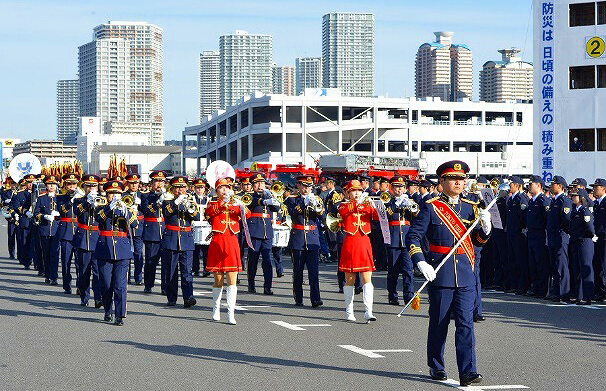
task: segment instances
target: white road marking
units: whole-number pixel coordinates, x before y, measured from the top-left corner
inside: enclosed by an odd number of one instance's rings
[[[353,345],[337,345],[340,347],[352,351],[352,352],[360,354],[369,358],[385,358],[385,356],[377,353],[404,352],[412,352],[412,350],[406,349],[381,349],[373,350],[363,349]]]
[[[566,304],[545,304],[545,306],[552,307],[570,308],[572,307],[579,308],[583,308],[595,310],[601,310],[606,309],[606,305],[586,305]]]
[[[193,294],[193,296],[200,296],[208,294],[209,294],[213,293],[209,291],[194,291]]]
[[[531,388],[523,385],[492,385],[464,386],[460,386],[460,382],[456,380],[450,378],[444,381],[435,381],[438,383],[447,385],[460,390],[475,391],[491,390],[506,389],[528,389]]]
[[[297,325],[282,321],[271,321],[269,322],[279,326],[284,327],[290,330],[297,331],[304,331],[309,327],[329,327],[332,325],[328,324],[305,324]]]
[[[236,310],[242,311],[246,311],[250,309],[259,308],[268,308],[273,306],[267,305],[251,305],[241,306],[235,305],[234,308]],[[227,303],[223,303],[221,304],[225,307],[227,307]]]

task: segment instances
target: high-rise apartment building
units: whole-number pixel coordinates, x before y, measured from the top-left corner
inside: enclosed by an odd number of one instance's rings
[[[438,97],[444,101],[455,101],[465,98],[471,99],[473,88],[473,68],[472,53],[468,45],[452,43],[452,32],[435,32],[436,40],[430,43],[425,43],[420,46],[417,52],[415,66],[415,95],[420,98],[427,97]]]
[[[250,34],[245,31],[237,30],[234,34],[222,35],[219,40],[220,64],[220,103],[222,109],[234,104],[237,100],[246,95],[252,94],[256,91],[267,93],[272,93],[272,36],[260,34]]]
[[[146,22],[120,22],[111,21],[93,28],[93,41],[79,47],[80,93],[80,116],[96,116],[101,118],[104,133],[111,133],[114,128],[125,128],[134,129],[138,126],[150,133],[150,144],[155,145],[163,145],[163,73],[162,69],[163,49],[162,41],[163,37],[162,29]]]
[[[296,87],[296,94],[299,95],[303,93],[306,88],[318,88],[322,87],[322,58],[318,57],[304,57],[295,59]]]
[[[272,67],[272,93],[274,94],[295,95],[296,80],[295,77],[295,68],[292,66],[276,66],[275,63]]]
[[[79,105],[79,81],[77,80],[59,80],[57,83],[57,138],[65,144],[75,145],[78,131]]]
[[[331,13],[323,15],[322,34],[322,69],[323,87],[330,88],[339,88],[344,96],[351,96],[370,97],[374,95],[374,15],[369,13]]]
[[[199,97],[200,121],[201,123],[204,116],[212,114],[213,111],[220,109],[220,60],[219,51],[204,51],[200,54],[199,63]]]
[[[488,102],[501,102],[509,100],[528,100],[533,99],[533,66],[530,62],[525,62],[517,55],[522,51],[517,48],[510,48],[497,51],[502,55],[501,61],[489,61],[484,64],[483,68],[480,72],[480,100]]]

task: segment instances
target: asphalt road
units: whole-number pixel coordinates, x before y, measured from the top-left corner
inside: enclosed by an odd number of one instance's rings
[[[293,307],[290,260],[285,261],[286,275],[274,281],[274,297],[246,293],[245,281],[240,286],[236,326],[227,325],[223,309],[221,322],[211,321],[211,278],[194,278],[198,304],[192,309],[182,309],[182,298],[177,307],[165,307],[166,300],[158,293],[143,295],[141,286],[128,286],[128,315],[122,328],[102,322],[103,310],[81,307],[77,295],[64,295],[60,286],[48,286],[31,270],[24,270],[16,261],[7,259],[5,221],[1,221],[0,229],[0,390],[117,390],[143,389],[304,390],[447,390],[458,386],[454,346],[454,324],[451,325],[445,357],[450,381],[437,383],[429,378],[426,364],[427,308],[425,295],[420,311],[409,310],[401,319],[396,317],[399,308],[386,304],[385,272],[375,273],[375,312],[378,322],[364,324],[361,295],[356,295],[355,306],[358,323],[344,322],[343,298],[337,291],[334,263],[320,267],[323,308],[311,309],[306,288],[305,307]],[[587,307],[553,305],[549,302],[495,292],[484,292],[485,322],[476,325],[478,371],[485,377],[482,385],[466,389],[520,389],[524,386],[533,390],[603,390],[606,386],[606,305]],[[257,286],[263,286],[259,275]]]

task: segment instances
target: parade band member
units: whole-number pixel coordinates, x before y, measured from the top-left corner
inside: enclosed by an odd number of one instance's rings
[[[406,238],[406,243],[412,260],[430,283],[428,288],[429,302],[429,321],[427,347],[427,358],[431,378],[437,380],[447,380],[443,356],[451,313],[454,310],[455,328],[455,343],[458,369],[461,386],[482,382],[482,376],[476,371],[474,325],[473,318],[476,280],[474,273],[474,246],[482,246],[487,242],[491,229],[490,212],[478,208],[478,203],[461,197],[469,167],[465,162],[456,160],[444,163],[436,169],[442,189],[441,195],[424,202],[418,215],[413,221]],[[476,228],[456,251],[451,260],[446,262],[436,275],[435,268],[463,235],[475,219],[479,215],[481,228]],[[426,259],[421,248],[421,241],[426,234],[430,244],[429,258]]]
[[[193,256],[193,261],[192,268],[193,276],[199,276],[202,271],[202,277],[207,277],[211,274],[206,269],[208,254],[208,245],[203,245],[195,244]],[[209,188],[208,182],[204,179],[197,179],[193,181],[194,195],[196,202],[201,208],[200,212],[203,216],[204,212],[202,209],[206,206],[209,199],[206,193]]]
[[[32,248],[33,250],[31,229],[30,225],[33,214],[30,210],[31,206],[33,182],[36,175],[28,174],[21,179],[19,184],[23,186],[12,199],[10,209],[12,215],[15,220],[18,227],[17,232],[17,253],[19,262],[23,265],[25,269],[29,269],[32,262]]]
[[[15,259],[15,251],[16,235],[17,227],[15,223],[15,219],[13,217],[8,211],[13,197],[17,194],[16,185],[12,179],[8,177],[5,182],[5,188],[2,194],[2,199],[3,215],[7,221],[7,246],[9,254],[9,259]]]
[[[129,234],[131,228],[136,228],[138,224],[136,213],[132,213],[121,201],[121,197],[124,190],[124,184],[119,181],[109,181],[104,186],[107,201],[106,205],[97,207],[94,214],[99,226],[99,239],[96,246],[94,255],[97,260],[99,269],[99,276],[101,284],[103,305],[105,313],[104,320],[108,322],[112,321],[111,309],[114,304],[115,325],[123,326],[123,319],[126,314],[127,290],[127,276],[129,263],[133,256]]]
[[[242,271],[240,256],[240,248],[238,242],[238,235],[240,231],[241,208],[245,208],[245,216],[250,217],[250,211],[238,200],[233,198],[232,186],[234,181],[230,178],[224,178],[216,180],[215,187],[217,199],[209,202],[205,211],[205,216],[210,222],[212,229],[212,238],[208,249],[207,270],[213,273],[214,281],[212,290],[213,300],[213,320],[220,321],[220,304],[224,282],[227,278],[226,298],[229,324],[236,324],[234,313],[237,293],[237,273]]]
[[[90,298],[91,274],[92,276],[92,287],[94,296],[95,308],[99,308],[103,305],[99,275],[99,270],[97,260],[94,255],[96,245],[99,238],[99,228],[94,216],[95,208],[94,204],[98,194],[98,183],[100,178],[95,175],[84,175],[82,180],[85,196],[74,200],[74,212],[77,217],[77,229],[73,241],[73,246],[76,250],[76,264],[80,273],[78,280],[78,288],[80,295],[82,306],[88,306],[88,302]]]
[[[372,314],[374,288],[371,281],[372,273],[375,269],[369,235],[371,228],[371,220],[378,220],[378,214],[368,197],[367,193],[363,193],[362,184],[357,180],[351,180],[344,186],[344,190],[348,193],[349,201],[341,203],[337,211],[342,221],[342,225],[345,235],[342,246],[339,266],[339,270],[345,273],[345,285],[344,289],[346,312],[346,320],[351,321],[356,321],[353,308],[354,288],[356,273],[360,273],[363,284],[363,302],[365,306],[365,312],[364,317],[366,321],[375,321],[376,317]]]
[[[303,270],[307,266],[310,289],[310,297],[313,308],[323,305],[320,294],[319,279],[319,257],[320,245],[319,232],[316,221],[324,212],[322,200],[312,193],[313,177],[309,176],[298,176],[297,181],[297,187],[299,195],[286,198],[285,203],[292,220],[292,227],[288,247],[291,251],[293,264],[293,290],[295,305],[303,306]]]
[[[47,193],[38,198],[35,207],[34,215],[39,223],[39,235],[41,243],[42,253],[42,258],[45,278],[45,282],[53,285],[57,285],[59,257],[60,257],[60,247],[59,238],[57,234],[59,223],[59,215],[56,191],[59,184],[59,180],[55,175],[51,175],[45,178],[45,182]]]
[[[163,201],[162,211],[165,221],[165,229],[161,244],[162,254],[162,265],[166,279],[167,306],[172,306],[176,305],[178,284],[177,265],[180,270],[182,295],[185,309],[197,304],[193,294],[193,287],[192,266],[194,246],[194,241],[191,222],[199,218],[198,205],[187,197],[187,176],[174,176],[170,181],[172,199]]]
[[[72,278],[71,271],[71,266],[74,250],[72,242],[77,226],[77,220],[74,213],[74,200],[80,195],[76,191],[80,177],[73,173],[69,173],[62,176],[65,193],[57,197],[59,206],[60,220],[57,236],[58,234],[60,241],[62,281],[64,293],[68,294],[72,294],[71,285]]]
[[[143,239],[145,247],[144,288],[144,293],[151,293],[155,284],[156,270],[161,259],[161,252],[160,252],[162,236],[164,231],[164,219],[162,213],[162,205],[165,196],[166,174],[162,171],[154,171],[150,174],[151,186],[151,191],[143,200],[141,206],[144,216],[144,220]],[[161,266],[161,292],[165,295],[165,281],[164,270]]]
[[[130,195],[133,199],[133,207],[138,213],[137,218],[139,223],[137,228],[133,233],[133,260],[134,268],[133,273],[135,285],[142,285],[143,278],[144,258],[143,250],[144,246],[142,238],[144,223],[143,221],[144,217],[141,206],[143,196],[140,190],[140,176],[137,174],[130,174],[125,176],[126,188],[124,195]],[[128,282],[131,282],[130,276],[131,274],[129,270],[129,275]]]

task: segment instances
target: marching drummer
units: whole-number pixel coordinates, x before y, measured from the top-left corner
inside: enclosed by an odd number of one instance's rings
[[[363,193],[363,188],[359,180],[350,180],[344,187],[349,197],[349,201],[341,203],[337,211],[342,221],[342,226],[345,233],[340,257],[339,270],[345,273],[345,285],[344,289],[346,309],[346,320],[355,321],[353,306],[354,288],[356,273],[360,273],[363,284],[363,300],[365,307],[364,317],[366,321],[376,321],[372,312],[374,287],[371,281],[372,273],[375,269],[369,235],[371,231],[371,220],[378,220],[378,213],[368,198],[368,193]]]
[[[228,323],[236,324],[234,313],[237,293],[237,273],[242,271],[240,256],[240,248],[238,244],[238,235],[240,231],[240,222],[242,215],[242,207],[245,211],[245,217],[250,217],[250,212],[238,199],[233,197],[233,181],[230,177],[216,180],[215,189],[218,198],[209,202],[205,211],[205,215],[212,227],[212,238],[208,249],[207,270],[214,274],[214,282],[212,290],[213,300],[213,313],[212,318],[216,321],[220,320],[220,304],[225,277],[227,281],[226,297],[228,313]]]
[[[292,251],[293,269],[293,293],[296,306],[303,306],[303,269],[307,266],[310,289],[310,296],[312,307],[317,307],[323,305],[320,295],[319,280],[319,254],[320,246],[319,231],[316,224],[317,218],[323,216],[324,208],[322,200],[312,193],[313,177],[304,175],[297,177],[297,188],[300,195],[288,197],[284,202],[292,219],[292,228],[288,248]]]
[[[206,269],[206,262],[208,255],[208,245],[195,243],[195,246],[193,256],[193,264],[192,268],[193,276],[200,276],[200,270],[202,270],[202,277],[207,277],[211,274]],[[191,183],[194,189],[194,195],[196,202],[201,208],[200,212],[203,216],[205,206],[209,200],[207,194],[208,190],[210,187],[208,183],[205,179],[202,178],[196,179]]]

